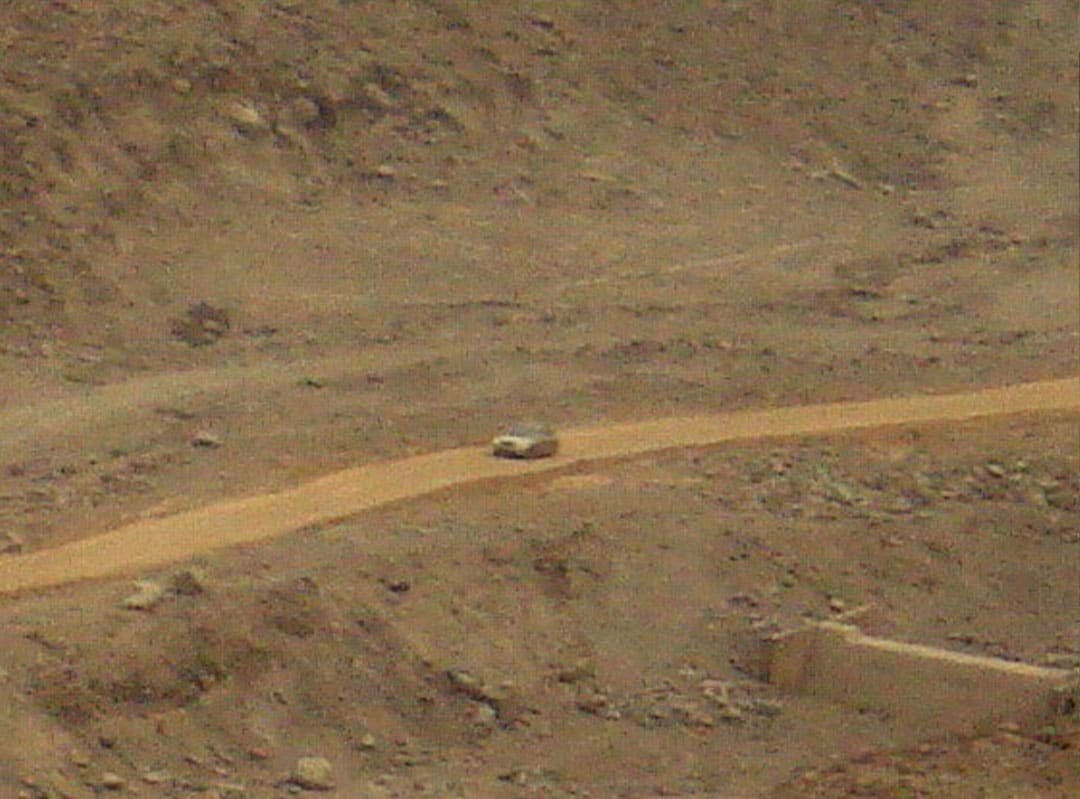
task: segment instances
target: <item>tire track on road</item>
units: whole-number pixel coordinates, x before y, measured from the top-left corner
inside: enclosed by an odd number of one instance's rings
[[[326,525],[368,509],[454,487],[556,471],[587,462],[628,458],[648,452],[750,440],[818,435],[862,429],[961,421],[1000,415],[1080,409],[1080,377],[962,393],[823,404],[661,419],[570,430],[563,434],[559,456],[546,460],[517,462],[493,458],[486,447],[466,447],[343,470],[280,492],[225,501],[169,517],[141,520],[96,537],[0,561],[0,594],[10,594],[149,570],[229,546],[250,543],[315,526]]]

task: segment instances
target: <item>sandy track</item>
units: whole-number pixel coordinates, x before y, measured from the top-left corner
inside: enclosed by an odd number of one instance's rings
[[[734,441],[822,434],[868,428],[957,421],[997,415],[1080,409],[1080,377],[956,394],[815,405],[663,419],[566,431],[559,457],[540,461],[516,462],[493,458],[485,447],[466,447],[339,471],[286,491],[221,502],[170,517],[142,520],[97,537],[0,561],[0,595],[151,569],[223,547],[247,543],[338,520],[376,506],[466,484],[524,476],[566,468],[583,462],[631,457],[645,452]]]

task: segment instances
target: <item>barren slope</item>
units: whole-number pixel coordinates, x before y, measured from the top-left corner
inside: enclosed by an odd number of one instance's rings
[[[216,555],[195,566],[142,576],[173,588],[147,612],[121,609],[134,588],[126,581],[101,581],[2,604],[6,753],[0,761],[0,792],[30,776],[45,791],[89,797],[109,770],[152,797],[237,790],[260,799],[287,795],[283,780],[301,755],[330,759],[341,796],[414,797],[624,796],[846,796],[853,789],[870,796],[1070,797],[1079,783],[1074,725],[1028,738],[1008,733],[977,741],[911,739],[890,718],[779,694],[760,681],[762,635],[866,604],[869,630],[902,639],[1039,663],[1080,658],[1075,571],[1078,519],[1076,415],[1049,414],[840,435],[813,441],[744,442],[706,450],[690,449],[516,481],[513,490],[489,483],[385,506],[339,524]]]

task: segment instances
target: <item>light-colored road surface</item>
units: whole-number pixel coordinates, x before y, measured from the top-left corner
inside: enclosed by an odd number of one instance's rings
[[[565,431],[559,456],[547,460],[516,462],[493,458],[486,447],[467,447],[340,471],[282,492],[226,501],[174,516],[140,521],[97,537],[0,561],[0,595],[38,589],[82,580],[127,574],[155,568],[223,547],[255,541],[338,520],[370,508],[456,486],[546,472],[590,461],[623,458],[653,451],[734,441],[822,434],[868,428],[959,421],[997,415],[1080,409],[1080,377],[951,395],[931,395],[860,402],[826,404],[665,419]]]

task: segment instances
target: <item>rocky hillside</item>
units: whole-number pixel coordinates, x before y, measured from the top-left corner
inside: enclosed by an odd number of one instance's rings
[[[960,84],[976,90],[986,123],[1029,138],[1075,129],[1076,52],[1066,46],[1074,15],[1068,3],[847,1],[604,3],[347,2],[343,0],[300,2],[39,2],[16,0],[0,9],[4,56],[0,76],[0,336],[17,353],[124,312],[145,273],[121,279],[105,265],[157,236],[198,235],[206,204],[227,200],[245,207],[314,209],[327,194],[375,204],[392,197],[510,197],[525,191],[537,201],[587,211],[633,195],[657,163],[704,158],[736,142],[808,169],[883,188],[934,189],[949,179],[941,166],[951,155],[935,128],[944,84]],[[656,137],[633,166],[589,162],[598,142],[615,143],[633,129]],[[568,175],[585,184],[568,191]]]

